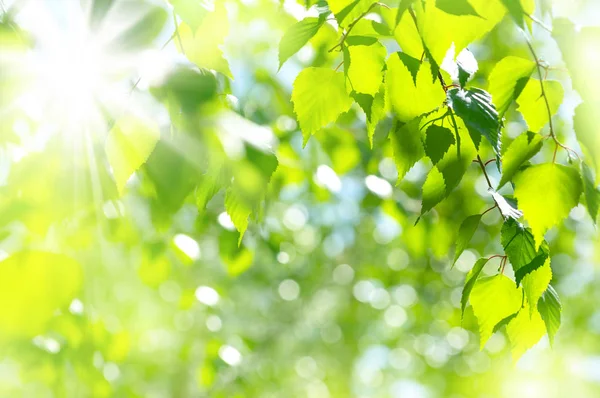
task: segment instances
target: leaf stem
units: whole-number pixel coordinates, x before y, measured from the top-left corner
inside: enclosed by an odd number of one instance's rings
[[[498,206],[496,203],[495,205],[491,207],[484,211],[481,215],[482,216],[489,212],[498,207]]]
[[[541,21],[534,16],[526,13],[525,15],[530,19],[541,27],[545,30],[550,33],[552,33],[552,29],[550,28]]]
[[[479,154],[477,156],[477,163],[479,164],[485,178],[487,182],[488,186],[488,187],[493,189],[490,178],[489,177],[485,168],[484,162],[482,160]]]

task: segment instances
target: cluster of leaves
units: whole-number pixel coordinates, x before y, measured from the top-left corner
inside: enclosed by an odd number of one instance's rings
[[[502,241],[504,254],[480,259],[467,276],[462,299],[463,313],[469,300],[479,324],[481,348],[496,329],[506,326],[516,360],[547,332],[552,341],[560,322],[561,304],[551,282],[550,252],[543,236],[549,229],[560,224],[579,203],[582,196],[592,219],[596,221],[599,201],[597,158],[598,136],[587,120],[595,102],[597,93],[586,93],[585,82],[576,82],[586,101],[576,110],[575,130],[586,153],[585,161],[559,141],[551,121],[563,100],[563,89],[560,82],[546,79],[542,69],[547,68],[538,58],[528,38],[534,1],[401,1],[397,8],[373,1],[348,1],[328,1],[328,7],[320,8],[320,18],[305,18],[290,28],[280,41],[280,65],[305,45],[318,31],[332,13],[342,34],[339,43],[329,51],[341,51],[343,72],[324,67],[308,67],[297,76],[292,94],[295,111],[306,142],[315,133],[357,104],[366,113],[366,129],[371,146],[378,123],[391,115],[394,125],[380,145],[392,145],[399,176],[398,185],[415,164],[425,157],[432,166],[422,188],[421,216],[432,210],[456,188],[473,162],[478,163],[486,178],[491,196],[503,218]],[[489,74],[487,90],[467,84],[477,70],[477,63],[465,47],[493,29],[508,12],[523,33],[531,51],[531,60],[510,55],[500,61]],[[574,44],[594,35],[585,30],[578,34],[565,21],[557,21],[556,36],[569,67],[580,68],[576,54],[587,50]],[[501,147],[505,116],[515,103],[528,128],[505,149]],[[454,263],[467,247],[485,212],[466,218],[460,227]],[[480,155],[485,145],[491,147],[502,178],[496,187],[492,184]],[[549,139],[556,146],[552,163],[533,164],[529,163]],[[485,265],[494,257],[502,258],[497,276],[479,277]],[[570,164],[560,164],[555,160],[558,148],[567,151]],[[384,44],[393,38],[401,50],[389,53]],[[515,190],[511,197],[496,192],[509,184]],[[381,22],[363,17],[378,8]],[[504,274],[506,262],[512,265],[514,281]],[[442,68],[449,57],[453,68]],[[521,217],[530,225],[528,229],[518,221]]]

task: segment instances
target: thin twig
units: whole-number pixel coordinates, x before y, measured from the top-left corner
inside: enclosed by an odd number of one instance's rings
[[[493,189],[490,178],[489,177],[485,168],[485,166],[479,154],[477,156],[477,163],[479,164],[482,171],[484,175],[486,180],[489,187]]]
[[[552,112],[550,108],[549,102],[544,86],[544,78],[542,74],[542,68],[539,60],[530,40],[524,33],[525,40],[530,51],[534,59],[539,78],[540,79],[541,95],[544,99],[549,121],[550,136],[555,143],[556,147],[554,153],[553,160],[553,164],[555,161],[558,148],[559,146],[567,151],[573,153],[581,162],[581,159],[577,153],[574,150],[563,144],[559,141],[555,133],[552,120]]]
[[[495,205],[491,207],[484,211],[481,215],[482,216],[486,214],[494,209],[498,207],[498,206],[496,203]]]
[[[371,12],[371,11],[375,6],[379,6],[390,9],[387,5],[382,3],[376,2],[371,5],[370,7],[348,26],[345,33],[342,36],[339,42],[327,52],[331,52],[340,46],[340,50],[343,49],[344,42],[356,24],[364,17]]]
[[[532,15],[528,14],[525,14],[527,17],[544,29],[550,33],[552,33],[552,29],[550,28],[541,21]]]

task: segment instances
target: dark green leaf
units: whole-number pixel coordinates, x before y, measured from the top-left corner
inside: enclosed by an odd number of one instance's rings
[[[448,128],[432,124],[426,129],[425,148],[425,153],[431,160],[433,164],[437,164],[442,159],[444,155],[455,142],[454,134]]]
[[[510,217],[503,225],[501,233],[501,242],[515,273],[516,281],[517,285],[519,285],[523,277],[544,265],[545,262],[549,255],[548,244],[544,241],[538,250],[536,250],[534,238],[530,230]]]
[[[596,186],[594,182],[594,177],[592,171],[586,163],[582,162],[581,164],[582,170],[583,182],[584,194],[588,211],[595,225],[597,219],[600,202],[600,190]]]
[[[526,14],[524,10],[520,0],[501,0],[509,12],[509,13],[519,27],[525,29],[524,20]]]
[[[463,315],[471,292],[479,275],[489,260],[489,258],[480,258],[469,272],[466,277],[465,285],[464,286],[461,297],[461,316]],[[477,215],[480,217],[482,215]]]
[[[456,251],[454,256],[453,265],[454,265],[462,253],[463,253],[474,234],[478,227],[482,216],[481,214],[476,214],[468,217],[463,221],[459,229],[456,246]]]
[[[491,96],[484,90],[477,88],[472,88],[468,90],[460,89],[452,89],[447,91],[449,105],[455,112],[465,123],[470,128],[475,130],[485,137],[490,143],[496,154],[500,154],[500,147],[501,143],[500,138],[500,123],[498,118],[498,114],[492,102]]]
[[[393,150],[394,154],[394,158],[398,172],[398,183],[400,183],[406,174],[425,154],[420,134],[419,126],[421,118],[416,118],[405,124],[397,122],[390,135]]]

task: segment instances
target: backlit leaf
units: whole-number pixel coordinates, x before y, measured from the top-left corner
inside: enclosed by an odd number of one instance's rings
[[[495,326],[505,318],[515,313],[521,308],[522,298],[522,290],[516,288],[514,282],[506,276],[500,274],[498,275],[479,279],[475,284],[470,295],[470,302],[477,320],[480,334],[480,348],[484,347],[487,341],[492,334]],[[529,313],[525,314],[529,319]]]
[[[351,97],[347,94],[344,82],[344,73],[327,68],[310,67],[305,69],[299,74],[294,83],[292,94],[292,100],[297,117],[306,143],[309,137],[328,124],[336,121],[339,115],[349,110],[352,103]]]
[[[514,56],[509,56],[504,58],[495,65],[488,78],[489,83],[488,90],[500,116],[504,115],[510,104],[518,98],[536,67],[534,62],[526,59]]]
[[[446,197],[446,186],[443,174],[434,166],[430,171],[426,179],[422,188],[422,203],[421,214],[423,214],[430,210],[439,203]]]
[[[432,124],[426,129],[425,148],[425,152],[429,158],[430,158],[434,165],[438,163],[442,159],[445,154],[455,142],[454,135],[449,128]]]
[[[346,74],[347,79],[346,84],[348,91],[353,91],[374,96],[378,92],[383,80],[383,70],[387,53],[386,49],[379,41],[375,41],[372,45],[351,45],[347,47],[349,58],[349,63]]]
[[[552,278],[552,272],[550,264],[550,258],[548,256],[543,264],[543,265],[532,271],[523,277],[522,282],[524,292],[527,299],[530,304],[529,308],[531,316],[536,309],[538,301],[549,285]]]
[[[112,168],[117,187],[120,193],[123,194],[126,182],[136,170],[145,163],[155,146],[160,137],[160,132],[158,126],[152,121],[139,118],[132,116],[125,116],[117,121],[110,132],[107,139],[106,146],[106,152],[108,160]]]
[[[323,23],[324,21],[318,18],[308,17],[291,26],[284,34],[279,44],[279,68],[293,55],[297,53],[317,32]]]
[[[529,304],[526,303],[524,308],[520,310],[516,317],[509,322],[506,328],[511,347],[511,351],[513,362],[516,362],[525,352],[536,344],[542,338],[546,331],[545,325],[537,309],[530,311]]]
[[[540,81],[535,79],[530,79],[523,90],[521,94],[516,101],[519,106],[518,110],[520,111],[528,125],[530,131],[539,132],[549,121],[547,108],[541,89]],[[564,92],[562,85],[558,81],[550,80],[546,80],[543,84],[550,108],[550,112],[553,116],[557,112],[559,107],[563,100]]]
[[[573,120],[573,126],[578,140],[581,146],[587,162],[592,165],[595,173],[594,182],[597,186],[600,182],[600,125],[597,120],[598,108],[594,107],[592,103],[584,102],[576,108]]]
[[[587,210],[594,223],[595,223],[598,215],[598,211],[600,206],[600,190],[596,187],[592,173],[589,167],[586,163],[582,162],[581,164],[583,180],[583,187]]]
[[[524,215],[530,226],[536,243],[536,247],[540,246],[547,230],[554,226],[567,217],[571,209],[577,205],[583,189],[580,175],[576,169],[558,164],[543,164],[530,167],[520,173],[514,178],[515,186],[515,196]]]
[[[522,134],[515,139],[506,150],[502,157],[502,176],[497,188],[499,189],[513,178],[523,164],[530,159],[540,151],[543,145],[543,137],[540,135],[529,131]]]
[[[458,15],[466,15],[479,16],[475,10],[471,5],[468,0],[436,0],[436,7],[449,14]]]

